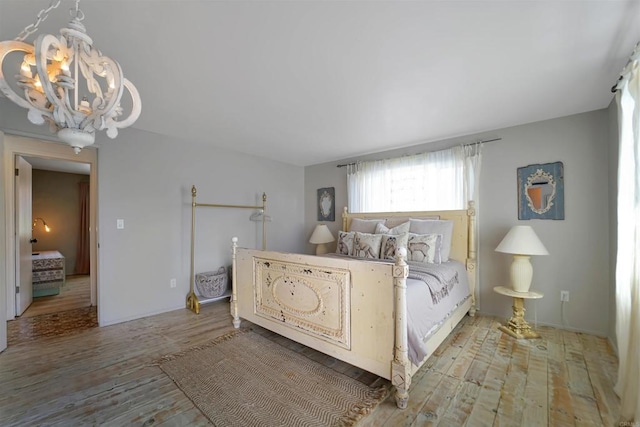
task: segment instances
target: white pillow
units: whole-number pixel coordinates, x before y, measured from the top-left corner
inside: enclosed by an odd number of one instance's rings
[[[407,248],[407,261],[415,261],[425,263],[436,263],[436,259],[438,238],[439,235],[435,234],[417,234],[409,233]]]
[[[350,232],[338,231],[338,239],[336,249],[337,254],[347,255],[351,255],[353,250],[353,246],[354,232]]]
[[[429,220],[411,219],[409,232],[412,233],[424,235],[434,234],[438,234],[442,235],[441,242],[441,262],[447,262],[449,259],[453,230],[453,220]]]
[[[388,228],[385,224],[377,224],[375,230],[375,234],[385,234],[398,235],[409,232],[410,225],[409,221],[404,223],[396,226],[392,228]]]
[[[359,232],[363,233],[374,234],[376,227],[378,223],[384,224],[386,220],[384,219],[367,219],[353,218],[350,223],[349,230],[351,232]]]
[[[372,234],[356,232],[353,239],[353,247],[351,255],[356,257],[365,258],[378,259],[380,256],[380,252],[382,237],[380,234]]]
[[[380,258],[381,259],[391,260],[396,261],[396,252],[397,248],[402,247],[407,247],[409,233],[404,233],[399,235],[386,234],[382,235]]]

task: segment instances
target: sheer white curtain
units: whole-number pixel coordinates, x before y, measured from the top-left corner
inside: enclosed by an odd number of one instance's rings
[[[639,71],[640,49],[638,45],[623,73],[616,96],[618,106],[619,128],[618,203],[618,240],[616,274],[616,332],[619,354],[619,366],[618,379],[615,390],[621,399],[621,417],[626,421],[640,421],[640,240],[640,96],[640,78]]]
[[[468,200],[474,198],[475,188],[478,178],[480,163],[479,145],[474,148],[460,146],[449,149],[390,159],[357,163],[348,167],[347,179],[348,183],[348,204],[350,212],[377,212],[466,209]]]

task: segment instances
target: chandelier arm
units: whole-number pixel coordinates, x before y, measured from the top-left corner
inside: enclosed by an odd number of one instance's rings
[[[53,112],[56,123],[60,128],[68,127],[69,128],[76,128],[77,123],[63,99],[60,98],[54,89],[49,78],[42,78],[49,75],[47,64],[47,55],[51,47],[66,51],[66,45],[62,44],[59,39],[52,35],[46,34],[42,34],[36,39],[35,50],[39,54],[36,58],[36,67],[41,78],[40,82],[43,90],[48,100],[53,106]]]
[[[8,83],[3,73],[3,62],[7,55],[12,52],[22,52],[33,55],[34,53],[34,46],[30,44],[19,41],[5,41],[0,43],[0,90],[7,98],[21,107],[29,110],[28,117],[31,122],[35,124],[43,124],[45,119],[52,121],[53,117],[51,110],[46,107],[46,102],[43,101],[44,96],[34,89],[28,89],[26,85],[24,86],[25,97],[23,98],[14,91]],[[41,105],[36,102],[40,101]],[[35,98],[35,102],[31,101]]]
[[[133,124],[139,117],[141,113],[141,100],[138,92],[134,85],[127,79],[125,77],[124,82],[124,87],[126,87],[132,99],[132,109],[129,115],[126,119],[118,121],[113,121],[113,126],[117,128],[124,128],[129,126]]]
[[[3,63],[6,56],[10,53],[17,51],[19,51],[30,54],[34,54],[34,47],[30,44],[19,41],[5,41],[0,43],[0,90],[8,99],[22,107],[28,109],[33,108],[33,105],[18,95],[9,85],[3,73]]]

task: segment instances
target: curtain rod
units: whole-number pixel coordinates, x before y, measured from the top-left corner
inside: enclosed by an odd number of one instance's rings
[[[486,140],[482,140],[475,142],[471,143],[463,144],[463,146],[469,146],[477,144],[481,144],[493,142],[502,140],[502,138],[495,138],[493,139]],[[354,165],[358,162],[351,162],[353,163],[342,164],[338,164],[336,167],[340,168],[348,166]]]

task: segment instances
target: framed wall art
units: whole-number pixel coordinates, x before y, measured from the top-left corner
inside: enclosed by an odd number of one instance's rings
[[[518,220],[542,219],[564,220],[564,175],[562,162],[554,162],[556,163],[538,164],[534,164],[523,167],[517,169],[518,207]]]
[[[335,191],[334,187],[330,187],[326,188],[321,188],[317,190],[317,202],[318,210],[317,208],[318,216],[317,214],[318,221],[335,221]]]

